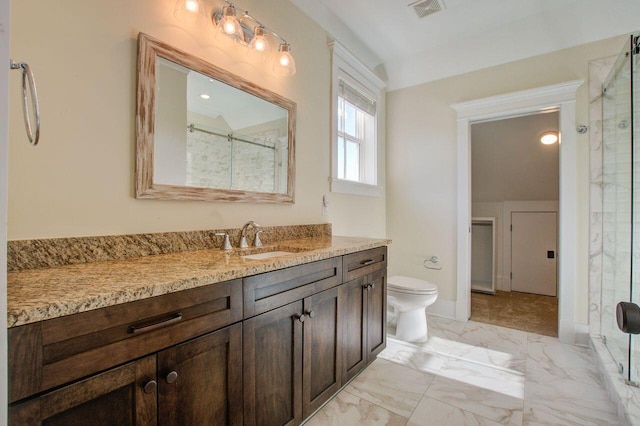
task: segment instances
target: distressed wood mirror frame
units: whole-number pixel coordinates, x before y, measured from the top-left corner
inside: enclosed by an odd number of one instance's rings
[[[294,203],[296,103],[196,57],[157,40],[141,32],[138,37],[138,73],[137,96],[136,133],[137,142],[136,153],[136,175],[135,188],[136,198],[171,200],[188,200],[261,203]],[[222,82],[283,108],[288,112],[287,134],[288,140],[287,187],[284,193],[258,192],[243,190],[196,187],[153,183],[154,171],[154,134],[156,115],[156,70],[158,57],[168,60]]]

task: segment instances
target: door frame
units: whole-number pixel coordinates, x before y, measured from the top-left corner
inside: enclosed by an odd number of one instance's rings
[[[495,120],[555,110],[559,110],[560,148],[560,165],[559,177],[560,183],[558,257],[558,332],[560,342],[574,344],[576,340],[576,326],[574,316],[574,296],[576,287],[578,246],[577,241],[578,219],[577,191],[578,193],[575,123],[575,112],[576,90],[584,83],[583,79],[522,91],[464,102],[452,105],[457,113],[457,284],[456,320],[467,322],[471,313],[470,282],[471,242],[470,238],[471,216],[471,124],[478,122]]]
[[[7,197],[8,187],[8,133],[9,79],[10,21],[10,0],[0,0],[0,64],[0,101],[0,136],[0,359],[8,360],[7,325],[7,273],[7,209],[8,201]],[[0,365],[0,424],[6,424],[8,416],[8,400],[7,363],[3,361]]]

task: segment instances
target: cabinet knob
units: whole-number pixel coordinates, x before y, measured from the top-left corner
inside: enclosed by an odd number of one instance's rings
[[[155,391],[157,387],[157,383],[155,380],[151,380],[145,384],[143,388],[143,389],[146,394],[150,394],[154,392],[156,392]]]
[[[375,283],[371,283],[370,285],[370,289],[373,289],[371,290],[375,289]]]
[[[293,317],[299,321],[299,322],[304,323],[305,319],[305,315],[303,314],[299,314],[301,315],[295,315],[295,317]]]
[[[313,318],[315,317],[315,313],[312,309],[311,311],[307,311],[306,314],[307,314],[309,318]]]
[[[368,291],[370,290],[370,284],[368,284],[366,285],[361,286],[364,287],[362,288]]]
[[[166,377],[166,382],[170,384],[174,383],[177,379],[178,378],[178,374],[176,371],[172,371],[168,373]]]

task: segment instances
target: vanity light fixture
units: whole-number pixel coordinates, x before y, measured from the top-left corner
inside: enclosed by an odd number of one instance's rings
[[[214,14],[214,22],[216,26],[217,35],[222,34],[237,39],[244,37],[243,30],[239,20],[237,18],[236,9],[232,4],[224,7],[219,13],[219,18],[216,19],[216,14]]]
[[[272,47],[270,42],[267,38],[265,32],[265,26],[259,25],[254,28],[253,36],[248,46],[247,54],[249,58],[261,62],[265,62],[270,55],[272,51]]]
[[[290,53],[290,45],[287,43],[282,43],[279,47],[277,56],[273,64],[273,69],[276,74],[283,76],[289,76],[294,75],[296,71],[295,62],[293,58]]]
[[[542,133],[540,136],[540,142],[545,145],[551,145],[559,141],[559,135],[557,131],[549,131]]]
[[[178,20],[182,21],[186,21],[191,17],[203,18],[205,21],[207,17],[205,7],[202,0],[177,0],[175,6],[174,10],[174,14]]]
[[[211,20],[215,27],[216,37],[220,36],[229,37],[247,49],[247,56],[252,60],[259,62],[271,60],[274,73],[281,76],[293,76],[296,72],[295,60],[291,54],[291,46],[286,40],[265,25],[246,11],[242,14],[238,14],[237,7],[229,0],[224,0],[226,5],[219,9],[213,9],[211,13]],[[202,0],[177,0],[176,10],[187,11],[194,13],[202,13]],[[277,42],[278,47],[276,54],[272,53]]]

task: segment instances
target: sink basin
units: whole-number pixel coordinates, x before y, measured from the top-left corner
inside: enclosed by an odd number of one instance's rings
[[[266,252],[242,256],[242,258],[246,259],[255,260],[260,260],[267,259],[275,257],[279,257],[288,255],[293,254],[293,252],[285,251],[269,251],[271,252]]]

